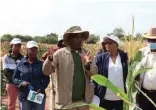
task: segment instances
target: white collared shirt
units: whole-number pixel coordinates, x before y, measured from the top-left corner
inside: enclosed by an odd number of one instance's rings
[[[117,56],[115,64],[114,63],[111,58],[109,58],[109,62],[108,75],[108,79],[116,86],[120,88],[124,91],[123,75],[123,67],[122,67],[120,55],[118,53],[118,56]],[[104,98],[104,99],[109,100],[121,100],[120,97],[118,97],[115,93],[108,89],[106,90],[106,94]]]
[[[146,57],[147,57],[145,64],[145,68],[148,68],[153,67],[151,68],[153,69],[149,70],[142,75],[143,80],[143,84],[142,85],[144,89],[151,90],[156,90],[156,54],[155,54],[151,52],[149,54],[148,53]]]
[[[144,57],[151,52],[150,48],[147,46],[140,49],[140,50],[142,53],[142,59]]]

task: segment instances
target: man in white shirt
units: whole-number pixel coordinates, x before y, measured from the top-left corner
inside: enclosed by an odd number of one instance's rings
[[[142,61],[144,68],[147,68],[152,67],[152,69],[142,74],[141,73],[140,79],[141,83],[141,87],[144,93],[146,93],[148,97],[150,97],[155,103],[156,101],[156,27],[152,28],[151,28],[147,34],[146,33],[145,37],[147,40],[147,42],[148,46],[144,49],[143,54],[144,56],[142,57]],[[150,103],[148,99],[147,99],[141,94],[140,93],[139,100],[139,106],[144,110],[156,110],[156,108]]]

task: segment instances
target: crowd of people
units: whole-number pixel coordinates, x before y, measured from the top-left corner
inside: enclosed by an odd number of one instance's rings
[[[112,35],[106,36],[102,39],[101,44],[102,49],[98,51],[96,56],[92,56],[90,51],[84,48],[83,44],[89,37],[89,31],[84,31],[78,26],[73,26],[66,31],[63,35],[59,37],[57,47],[54,49],[50,49],[42,55],[42,61],[37,58],[38,48],[37,42],[33,41],[29,41],[26,46],[27,50],[27,54],[23,56],[20,52],[22,43],[20,39],[14,38],[10,43],[10,49],[7,54],[3,57],[3,66],[4,74],[7,79],[7,84],[6,86],[8,102],[8,110],[15,110],[16,101],[18,97],[19,102],[20,110],[45,110],[46,95],[45,90],[47,88],[50,81],[50,74],[52,78],[52,93],[54,98],[49,100],[53,102],[52,110],[60,110],[65,109],[68,105],[73,104],[79,102],[84,102],[89,104],[96,102],[96,105],[109,110],[123,110],[123,103],[122,99],[110,90],[103,86],[102,86],[91,80],[91,76],[97,74],[97,73],[104,76],[110,80],[113,84],[121,89],[126,92],[126,80],[128,72],[128,57],[127,53],[119,48],[121,44],[120,39],[116,36]],[[141,59],[141,63],[144,68],[153,67],[152,69],[140,75],[136,80],[140,82],[141,84],[140,88],[156,103],[156,85],[155,87],[156,79],[156,27],[152,27],[154,28],[150,28],[146,35],[144,36],[147,42],[147,46],[139,50],[142,54]],[[156,110],[156,109],[143,95],[138,93],[137,97],[139,107],[145,110]],[[27,99],[30,91],[35,91],[44,94],[43,102],[40,104],[33,102]],[[89,110],[89,106],[85,105],[84,106],[76,107],[67,110]]]

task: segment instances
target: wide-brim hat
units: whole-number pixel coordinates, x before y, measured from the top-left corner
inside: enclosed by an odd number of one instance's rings
[[[144,35],[144,38],[149,39],[156,39],[156,27],[152,27],[154,28],[150,28],[147,33],[147,34]]]
[[[74,26],[70,28],[64,33],[63,37],[64,43],[68,43],[67,42],[68,37],[73,35],[76,34],[83,34],[81,35],[85,38],[83,39],[86,40],[89,38],[89,31],[82,31],[81,27],[79,26]]]

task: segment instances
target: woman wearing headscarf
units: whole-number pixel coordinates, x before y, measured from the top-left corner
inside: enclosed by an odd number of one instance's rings
[[[96,65],[98,72],[98,74],[102,75],[109,79],[113,84],[121,89],[126,92],[126,88],[125,84],[128,71],[128,64],[127,59],[128,61],[127,53],[124,52],[119,49],[120,41],[117,36],[112,35],[110,36],[105,37],[103,42],[108,52],[102,53],[98,55],[97,54],[96,61]],[[99,106],[104,108],[108,110],[122,110],[123,108],[123,102],[120,97],[119,97],[114,93],[110,90],[103,86],[99,85],[95,83],[95,94],[94,98],[96,98],[100,101]]]
[[[27,44],[26,49],[27,47],[27,56],[20,62],[15,70],[13,77],[13,81],[19,88],[19,93],[20,109],[23,110],[44,110],[45,108],[45,101],[46,97],[45,90],[47,87],[49,83],[49,76],[47,76],[43,75],[42,70],[42,64],[44,63],[37,58],[38,48],[38,44],[34,41],[29,41]],[[31,90],[32,90],[38,93],[40,93],[44,94],[44,98],[41,104],[39,104],[32,102],[28,100],[27,99],[28,95],[30,91]]]

